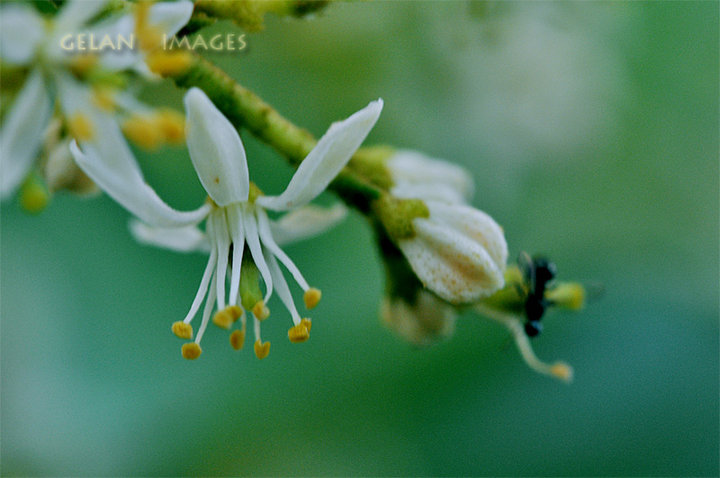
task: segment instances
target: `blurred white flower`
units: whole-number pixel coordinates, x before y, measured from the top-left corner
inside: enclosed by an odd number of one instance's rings
[[[229,328],[235,320],[242,319],[243,329],[232,332],[231,343],[236,348],[241,348],[244,338],[245,309],[251,309],[254,317],[255,353],[260,359],[268,355],[270,343],[260,340],[260,321],[268,316],[267,302],[275,290],[289,312],[295,325],[287,332],[291,341],[300,342],[308,339],[311,321],[300,317],[277,261],[282,263],[303,290],[306,307],[313,308],[320,299],[320,290],[310,287],[294,263],[279,247],[275,235],[296,239],[320,232],[343,215],[333,208],[325,215],[316,208],[310,210],[302,208],[323,191],[349,160],[376,122],[383,106],[382,100],[375,101],[343,121],[333,124],[301,164],[284,192],[277,196],[264,196],[250,180],[244,147],[236,130],[201,90],[193,88],[184,96],[187,115],[187,144],[194,167],[210,199],[195,211],[179,212],[166,205],[145,182],[135,161],[127,147],[100,150],[92,144],[71,144],[71,150],[78,164],[106,192],[141,220],[144,224],[135,224],[132,229],[141,240],[175,250],[210,250],[210,257],[195,298],[185,320],[173,324],[173,332],[181,338],[192,338],[191,322],[205,299],[201,324],[194,341],[183,346],[183,357],[190,359],[197,358],[201,352],[199,344],[216,302],[218,311],[213,320],[218,325]],[[266,210],[291,212],[275,223],[269,219]],[[257,276],[258,271],[265,285],[265,296],[259,295]],[[226,295],[226,276],[230,268],[230,291]],[[196,226],[204,219],[207,223],[204,234]],[[247,250],[252,259],[243,254]]]
[[[449,337],[455,332],[456,309],[427,290],[419,290],[412,303],[399,296],[385,297],[381,305],[380,314],[381,318],[386,325],[407,341],[417,346],[427,346]]]
[[[107,48],[89,52],[63,49],[63,40],[69,36],[77,39],[82,35],[98,38],[130,38],[136,30],[136,16],[132,14],[112,15],[95,23],[93,19],[109,6],[111,0],[68,0],[52,20],[46,21],[32,6],[25,4],[8,4],[0,8],[0,57],[5,65],[30,69],[27,77],[5,118],[0,133],[0,172],[0,199],[13,194],[31,169],[41,149],[44,133],[52,118],[56,100],[59,100],[59,110],[70,135],[81,141],[95,141],[99,144],[103,143],[106,130],[93,122],[93,118],[108,111],[118,114],[116,120],[131,119],[150,110],[125,93],[115,91],[110,80],[90,79],[89,72],[101,72],[109,77],[124,71],[149,72],[144,63],[145,53],[138,48],[119,51]],[[193,7],[192,3],[186,0],[176,2],[155,4],[147,9],[147,20],[159,31],[168,35],[174,34],[189,20]],[[156,117],[156,129],[165,131],[166,139],[172,140],[178,124],[177,118],[167,112]],[[140,133],[141,138],[149,133]]]
[[[527,162],[543,159],[558,161],[571,160],[587,149],[590,143],[595,150],[614,140],[621,127],[621,113],[631,98],[628,72],[622,56],[623,45],[628,41],[628,10],[622,2],[496,2],[479,18],[468,17],[468,4],[485,6],[486,2],[449,2],[443,14],[426,12],[428,33],[436,40],[428,44],[445,63],[445,68],[457,74],[452,78],[454,94],[448,105],[456,119],[446,127],[466,140],[467,148],[482,147],[494,167],[516,172]]]

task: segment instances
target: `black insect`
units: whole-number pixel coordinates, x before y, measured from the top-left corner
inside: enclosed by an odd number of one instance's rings
[[[540,334],[542,328],[541,319],[551,302],[544,297],[546,289],[556,276],[557,272],[556,265],[543,257],[537,256],[532,258],[526,253],[521,253],[518,263],[523,273],[525,282],[524,298],[524,309],[526,320],[524,325],[525,333],[530,337],[534,337]]]

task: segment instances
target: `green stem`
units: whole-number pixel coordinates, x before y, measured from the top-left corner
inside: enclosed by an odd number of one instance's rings
[[[292,166],[297,167],[318,142],[311,133],[293,124],[255,94],[235,81],[223,71],[208,61],[195,55],[188,69],[172,78],[177,85],[184,88],[198,87],[203,90],[218,108],[236,128],[245,128],[258,138],[272,147],[289,161]],[[368,212],[372,201],[379,198],[382,193],[381,189],[355,171],[345,168],[331,184],[330,188],[340,195],[344,201],[364,212]]]

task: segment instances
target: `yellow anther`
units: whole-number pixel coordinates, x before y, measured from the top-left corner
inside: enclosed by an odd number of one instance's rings
[[[245,330],[236,330],[231,333],[230,338],[230,343],[232,347],[236,350],[240,350],[244,347],[245,334]]]
[[[234,321],[232,315],[225,309],[222,310],[217,312],[212,319],[214,324],[219,327],[226,329],[230,329]]]
[[[259,340],[257,340],[254,345],[254,351],[258,359],[263,359],[267,357],[269,353],[270,347],[270,342],[263,343]]]
[[[308,340],[309,336],[309,332],[305,324],[301,323],[292,327],[288,330],[288,334],[289,340],[293,343],[299,343]]]
[[[242,308],[236,305],[232,305],[225,308],[226,311],[232,316],[233,322],[237,321],[242,315],[243,311]]]
[[[191,55],[185,51],[174,51],[170,52],[162,51],[155,51],[147,55],[146,59],[146,63],[150,71],[164,77],[175,76],[184,73],[190,66],[193,60]]]
[[[265,305],[264,301],[260,300],[253,306],[252,311],[254,315],[257,319],[261,321],[265,319],[270,315],[270,311]]]
[[[82,77],[86,75],[89,71],[97,65],[98,61],[98,56],[93,54],[75,54],[69,64],[69,69],[76,75]]]
[[[554,288],[546,292],[545,297],[549,300],[561,307],[567,308],[573,310],[578,310],[584,307],[585,299],[585,289],[581,284],[572,282],[570,283],[560,283]]]
[[[141,1],[136,4],[134,15],[135,19],[135,33],[139,42],[140,48],[145,51],[150,51],[162,47],[162,31],[157,27],[149,24],[149,19],[150,9],[152,5],[152,1]]]
[[[180,338],[185,339],[192,339],[193,334],[193,330],[191,325],[186,323],[182,321],[178,321],[172,324],[172,330],[173,334]]]
[[[572,381],[573,375],[573,369],[568,365],[562,362],[557,362],[550,367],[550,373],[555,377],[568,382]]]
[[[181,350],[183,358],[190,360],[197,359],[201,355],[202,351],[198,343],[191,342],[183,345]]]
[[[315,307],[319,302],[321,298],[322,294],[320,290],[316,288],[311,288],[304,292],[304,299],[305,305],[307,309],[311,309]]]
[[[146,115],[134,115],[123,122],[122,130],[126,137],[139,146],[144,149],[151,150],[158,148],[163,142],[163,133],[161,129],[153,119]]]
[[[164,137],[165,141],[174,144],[181,144],[185,139],[185,121],[183,115],[176,111],[168,109],[162,109],[157,113],[155,118],[157,125]]]
[[[94,127],[90,119],[85,115],[81,113],[76,113],[68,118],[68,127],[73,137],[79,141],[90,141],[94,136]]]
[[[113,111],[115,108],[115,91],[109,87],[95,86],[93,90],[92,98],[93,104],[99,108],[106,111]]]
[[[241,317],[242,313],[242,309],[238,306],[232,305],[216,313],[213,318],[213,323],[218,326],[222,328],[229,329],[232,325],[235,322]]]
[[[305,325],[306,328],[309,333],[311,330],[311,320],[308,318],[303,318],[300,323],[301,325]]]
[[[49,202],[50,194],[44,182],[36,175],[32,175],[22,186],[20,190],[20,206],[26,211],[33,214],[37,214],[43,211]]]

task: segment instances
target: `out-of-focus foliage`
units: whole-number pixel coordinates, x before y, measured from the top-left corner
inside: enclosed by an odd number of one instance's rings
[[[509,346],[506,331],[469,313],[460,316],[454,338],[429,349],[415,350],[383,328],[378,319],[383,273],[369,229],[358,215],[322,237],[287,249],[300,268],[325,294],[313,314],[312,339],[303,345],[289,344],[281,305],[264,325],[264,338],[274,343],[269,359],[258,361],[249,349],[233,352],[224,333],[210,328],[203,340],[204,355],[196,362],[183,361],[169,324],[185,316],[205,262],[201,255],[186,256],[138,246],[127,233],[127,213],[107,198],[85,201],[59,194],[40,217],[25,216],[12,202],[2,205],[1,467],[3,475],[712,475],[718,474],[718,9],[714,2],[589,2],[469,4],[461,2],[336,3],[312,21],[270,19],[264,32],[247,36],[247,51],[214,55],[218,64],[297,123],[318,134],[371,99],[383,96],[386,108],[369,140],[417,149],[468,166],[477,181],[474,205],[492,214],[505,230],[513,255],[522,250],[545,253],[559,265],[560,277],[604,284],[604,295],[580,314],[553,312],[534,345],[541,358],[566,360],[575,367],[576,379],[569,387],[530,372]],[[184,149],[167,149],[160,155],[143,155],[143,168],[158,193],[176,207],[193,208],[204,195]],[[269,148],[244,135],[253,179],[268,193],[279,192],[292,172]],[[166,84],[146,90],[146,99],[179,106],[182,93]],[[231,23],[219,23],[213,31],[232,31]]]

